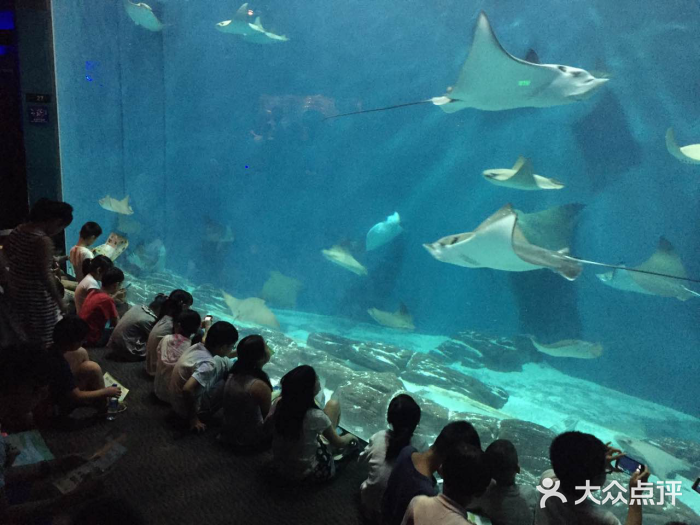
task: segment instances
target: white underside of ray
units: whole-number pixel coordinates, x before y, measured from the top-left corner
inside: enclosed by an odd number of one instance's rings
[[[134,23],[148,30],[155,32],[161,31],[163,28],[163,24],[161,23],[148,5],[143,3],[134,3],[129,0],[124,0],[124,6],[128,16],[131,18]]]
[[[677,143],[674,132],[672,128],[668,128],[666,135],[666,146],[669,153],[682,162],[689,164],[700,164],[700,144],[693,144],[681,147]]]

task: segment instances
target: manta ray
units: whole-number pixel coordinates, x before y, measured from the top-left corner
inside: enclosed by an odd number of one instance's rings
[[[617,269],[597,275],[601,282],[616,289],[650,295],[666,297],[674,297],[682,301],[695,297],[700,297],[698,293],[684,286],[682,282],[676,279],[669,279],[655,274],[669,274],[681,277],[687,277],[685,269],[679,256],[669,241],[661,236],[656,252],[643,263],[633,269],[653,271],[653,275]]]
[[[150,6],[144,3],[134,3],[129,0],[124,0],[125,11],[135,24],[153,32],[158,32],[162,30],[164,26],[158,19]]]
[[[265,304],[264,300],[256,297],[252,297],[244,299],[238,299],[223,291],[222,295],[226,304],[231,312],[233,319],[243,322],[265,326],[276,329],[280,328],[279,322],[274,314]]]
[[[594,359],[600,357],[603,352],[603,348],[601,344],[578,340],[563,340],[549,344],[545,344],[537,342],[534,337],[530,336],[532,343],[539,352],[556,357],[587,359]]]
[[[700,283],[700,280],[690,278],[683,274],[664,273],[647,267],[630,268],[572,257],[568,255],[568,246],[557,250],[549,249],[531,242],[518,223],[518,215],[511,205],[507,204],[483,222],[474,231],[446,236],[433,243],[424,245],[428,252],[439,261],[470,268],[486,268],[514,272],[532,271],[547,268],[572,281],[580,275],[583,264],[599,266],[671,280]],[[534,214],[535,218],[530,217],[530,228],[539,221],[544,224],[553,217],[549,209],[550,215]],[[556,212],[566,214],[566,210],[560,210]],[[543,240],[547,235],[540,235]]]
[[[535,174],[531,161],[521,155],[511,169],[489,169],[484,171],[483,175],[485,179],[493,184],[519,190],[558,190],[564,188],[564,184],[554,179],[547,178],[540,175]]]
[[[109,211],[125,215],[131,215],[134,213],[133,210],[129,204],[130,197],[127,195],[124,199],[120,200],[113,198],[109,195],[106,196],[98,201],[99,205],[104,209]]]
[[[679,146],[676,141],[674,132],[672,128],[668,128],[666,135],[666,146],[669,153],[682,162],[688,164],[700,164],[700,144],[693,144],[680,147]]]
[[[248,9],[248,4],[244,3],[237,11],[232,19],[223,21],[216,24],[216,29],[224,33],[234,34],[242,37],[245,41],[258,44],[270,44],[289,41],[289,39],[285,36],[266,31],[263,26],[260,17],[257,17],[252,24],[248,21],[253,12]]]
[[[373,308],[368,310],[369,315],[378,323],[384,326],[391,328],[408,331],[416,330],[413,322],[413,318],[404,304],[402,302],[396,312],[388,312]]]
[[[322,255],[328,260],[339,266],[356,274],[362,276],[368,275],[367,269],[353,257],[347,249],[339,245],[335,245],[329,249],[322,250]]]
[[[438,106],[447,114],[469,108],[488,111],[496,111],[528,107],[543,108],[567,104],[587,99],[595,93],[608,79],[596,78],[585,70],[569,66],[553,64],[540,64],[516,58],[505,50],[496,37],[486,14],[482,10],[478,17],[470,50],[455,85],[448,89],[444,95],[420,101],[380,108],[347,113],[328,118],[385,110],[428,103]]]

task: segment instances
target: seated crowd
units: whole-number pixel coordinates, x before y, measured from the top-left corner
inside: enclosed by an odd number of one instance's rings
[[[219,440],[239,452],[256,453],[271,450],[275,477],[293,483],[324,483],[335,477],[337,462],[347,462],[359,448],[358,439],[340,428],[341,406],[335,397],[324,403],[320,379],[312,366],[301,365],[284,374],[276,391],[264,368],[274,354],[261,335],[250,335],[240,340],[238,330],[230,323],[200,316],[194,309],[192,296],[182,289],[154,297],[149,305],[133,305],[120,317],[117,303],[125,302],[124,275],[106,256],[93,256],[88,248],[102,232],[98,224],[86,223],[70,256],[77,276],[84,275],[75,288],[76,315],[68,314],[52,269],[53,252],[46,252],[46,237],[69,225],[72,215],[67,204],[41,200],[32,211],[29,221],[13,231],[0,251],[0,309],[4,329],[13,330],[15,342],[0,349],[0,423],[5,432],[30,428],[38,422],[60,423],[77,407],[92,407],[98,417],[107,413],[109,399],[121,396],[120,388],[104,385],[103,372],[84,347],[105,347],[117,361],[144,361],[146,374],[153,377],[153,393],[194,432],[201,432],[219,411],[224,417]],[[469,513],[485,516],[495,525],[620,524],[616,516],[585,499],[579,505],[582,485],[602,485],[620,453],[590,434],[567,432],[556,437],[550,448],[551,469],[542,474],[542,479],[558,485],[567,502],[555,497],[544,498],[535,488],[518,484],[519,462],[516,447],[508,440],[496,440],[485,449],[474,426],[466,420],[447,423],[430,447],[416,432],[421,418],[421,406],[406,393],[395,396],[388,406],[386,430],[374,434],[358,459],[369,471],[359,490],[360,510],[366,523],[389,525],[471,524]],[[81,494],[51,495],[32,493],[30,499],[20,503],[7,500],[6,489],[21,481],[41,479],[57,469],[71,470],[78,460],[71,456],[30,468],[11,466],[16,454],[0,434],[0,522],[16,522],[47,515],[72,504]],[[642,524],[642,503],[630,502],[625,525]],[[11,310],[25,311],[43,301],[38,309],[45,314],[21,318],[6,315]],[[647,469],[631,476],[630,488],[649,479]],[[27,258],[38,257],[41,263],[28,268]]]

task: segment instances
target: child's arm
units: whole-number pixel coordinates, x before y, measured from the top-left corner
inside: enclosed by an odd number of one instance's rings
[[[112,386],[92,391],[83,391],[76,387],[70,392],[69,396],[72,401],[78,404],[92,404],[95,400],[103,398],[120,397],[121,395],[121,389],[118,387],[113,387]]]
[[[636,502],[630,499],[627,517],[624,525],[642,525],[642,502],[638,500]],[[646,466],[642,472],[635,472],[632,476],[630,482],[630,494],[633,488],[638,487],[640,482],[646,482],[650,476],[650,472]]]

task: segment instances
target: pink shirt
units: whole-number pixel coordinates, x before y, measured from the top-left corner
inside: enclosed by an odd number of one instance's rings
[[[412,499],[402,521],[402,525],[475,525],[466,518],[466,510],[460,505],[443,494],[441,494],[435,497],[419,496]]]

